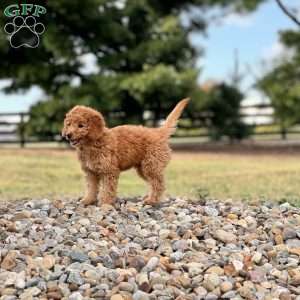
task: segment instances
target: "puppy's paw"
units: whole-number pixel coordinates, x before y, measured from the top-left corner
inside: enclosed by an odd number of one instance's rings
[[[107,213],[113,210],[115,210],[115,207],[111,204],[105,203],[103,203],[99,205],[101,209],[101,210],[103,213]]]
[[[101,197],[100,204],[99,202],[100,206],[105,205],[109,205],[113,207],[115,206],[115,199],[111,197],[107,197],[103,196],[105,197]]]
[[[159,202],[157,199],[150,198],[149,196],[145,196],[147,197],[144,197],[144,203],[145,205],[156,206],[160,203]]]
[[[81,201],[81,204],[85,206],[91,205],[96,203],[97,199],[88,197],[83,197]]]

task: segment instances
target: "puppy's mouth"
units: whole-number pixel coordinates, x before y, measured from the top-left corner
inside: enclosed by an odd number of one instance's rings
[[[79,144],[80,140],[76,139],[70,139],[69,141],[71,146],[74,147],[75,147]]]

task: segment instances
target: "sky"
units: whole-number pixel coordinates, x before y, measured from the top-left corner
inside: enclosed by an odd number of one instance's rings
[[[286,17],[278,7],[274,0],[270,0],[259,6],[258,10],[251,14],[243,15],[232,14],[228,16],[221,22],[209,26],[206,38],[201,34],[193,34],[190,39],[194,46],[204,48],[205,52],[197,61],[197,67],[201,69],[199,80],[199,84],[208,80],[225,81],[229,76],[233,69],[233,62],[234,52],[237,51],[239,59],[240,70],[245,76],[244,81],[242,83],[242,88],[246,94],[245,102],[253,103],[262,101],[263,96],[252,88],[254,79],[248,67],[258,75],[261,71],[261,60],[271,63],[272,59],[284,54],[286,51],[279,41],[278,31],[282,30],[296,28],[291,20]],[[0,91],[0,112],[26,112],[32,104],[42,97],[43,93],[38,88],[34,87],[27,94],[16,94],[6,95]],[[285,3],[294,7],[299,7],[299,0],[285,0]],[[92,60],[87,57],[87,69],[93,69]],[[6,82],[0,80],[0,87],[5,86]]]

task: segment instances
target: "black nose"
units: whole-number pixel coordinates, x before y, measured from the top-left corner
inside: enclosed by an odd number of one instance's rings
[[[70,133],[66,135],[67,139],[71,139],[72,138],[72,134]]]

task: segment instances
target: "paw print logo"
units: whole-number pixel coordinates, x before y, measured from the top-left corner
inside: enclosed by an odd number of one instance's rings
[[[41,23],[37,23],[35,18],[32,16],[27,16],[25,19],[21,16],[16,16],[13,21],[5,25],[4,30],[9,36],[10,43],[11,47],[16,48],[24,47],[35,48],[39,46],[40,39],[39,35],[41,35],[45,30],[45,26]]]

